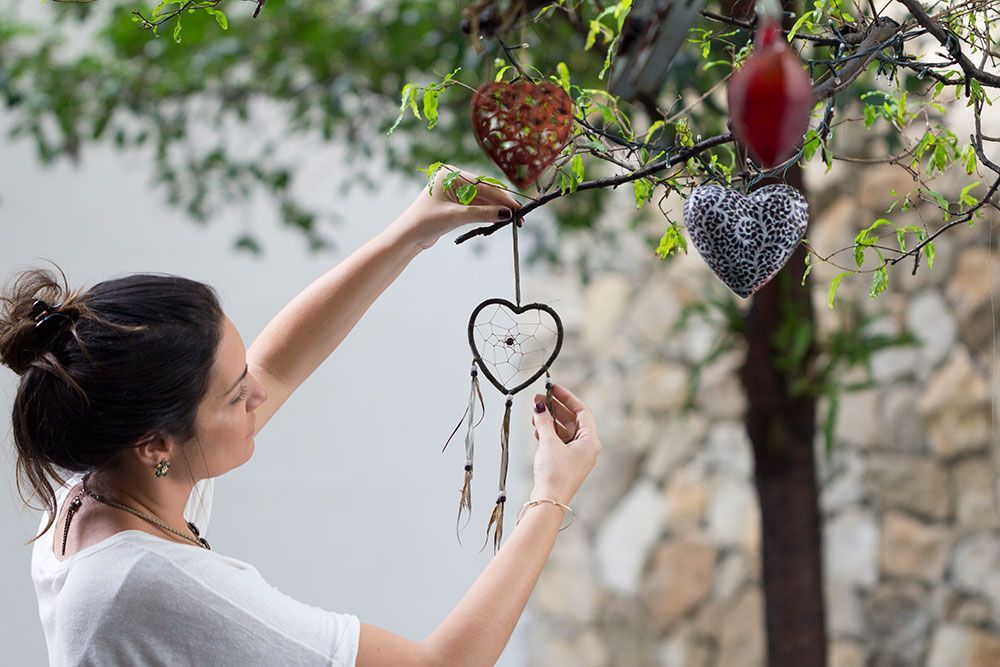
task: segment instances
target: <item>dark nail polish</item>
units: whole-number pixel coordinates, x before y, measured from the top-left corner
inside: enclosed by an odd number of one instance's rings
[[[511,210],[508,208],[502,208],[499,212],[499,217],[503,220],[510,219],[512,214]]]
[[[546,410],[544,403],[540,402],[536,402],[534,408],[536,413],[542,413]]]

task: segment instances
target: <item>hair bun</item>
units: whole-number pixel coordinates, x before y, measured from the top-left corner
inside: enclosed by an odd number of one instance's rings
[[[12,287],[8,288],[2,299],[6,307],[0,315],[0,361],[20,376],[26,373],[32,366],[77,319],[80,313],[78,308],[72,304],[73,298],[57,298],[67,294],[68,290],[59,284],[50,272],[39,269],[23,272]],[[56,302],[53,306],[38,294],[42,294]]]

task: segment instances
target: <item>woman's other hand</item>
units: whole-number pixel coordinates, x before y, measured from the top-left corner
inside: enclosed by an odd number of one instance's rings
[[[591,411],[584,403],[567,389],[557,384],[552,385],[552,415],[549,411],[545,395],[535,394],[535,409],[532,420],[539,445],[534,458],[534,487],[530,499],[551,498],[565,504],[569,503],[595,465],[599,453],[602,447]],[[545,409],[538,413],[538,405]]]
[[[477,176],[467,171],[445,163],[437,170],[432,187],[424,186],[416,198],[395,223],[402,226],[402,231],[424,249],[431,247],[441,236],[465,224],[476,222],[495,222],[510,219],[511,215],[521,206],[507,191],[486,182],[476,182]],[[456,192],[461,186],[475,182],[477,190],[475,198],[467,206],[459,203]],[[459,173],[447,190],[444,186],[444,181],[450,174]]]

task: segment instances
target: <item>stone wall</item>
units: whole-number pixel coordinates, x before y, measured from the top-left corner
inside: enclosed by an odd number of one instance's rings
[[[599,273],[582,289],[575,271],[529,278],[530,298],[550,302],[566,319],[567,339],[552,374],[592,405],[604,446],[600,461],[574,501],[576,525],[561,533],[528,608],[529,665],[541,667],[754,667],[765,664],[760,558],[760,517],[752,471],[752,455],[743,423],[745,400],[736,375],[745,351],[739,337],[726,337],[722,309],[697,305],[729,297],[695,252],[661,263],[642,242],[629,241],[605,252]],[[874,387],[841,395],[835,445],[827,458],[822,437],[816,439],[824,523],[825,581],[831,667],[983,667],[1000,665],[1000,521],[997,479],[998,459],[991,391],[996,352],[992,303],[1000,253],[988,250],[988,221],[953,231],[939,241],[933,270],[900,265],[891,275],[889,290],[872,303],[866,295],[867,279],[845,278],[835,311],[826,307],[826,285],[838,269],[818,264],[811,277],[821,338],[850,323],[853,302],[861,316],[880,316],[868,329],[876,333],[914,332],[921,345],[885,349],[872,358]],[[814,216],[808,237],[821,253],[848,246],[857,230],[884,215],[888,190],[908,191],[913,185],[900,170],[872,166],[860,173],[842,170],[810,180]],[[916,210],[894,217],[894,222],[937,225],[931,210]],[[864,369],[854,369],[843,381],[865,380]],[[621,201],[618,218],[627,219],[628,201]]]

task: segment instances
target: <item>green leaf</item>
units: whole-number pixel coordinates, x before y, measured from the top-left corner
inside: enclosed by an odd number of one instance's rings
[[[151,14],[151,18],[158,18],[162,13],[166,13],[166,7],[169,5],[180,4],[175,0],[162,0],[153,10]]]
[[[498,69],[493,82],[499,83],[503,78],[505,72],[510,69],[513,69],[513,65],[505,65]]]
[[[613,55],[620,39],[620,35],[617,35],[608,47],[602,68],[597,77],[602,80],[605,74],[611,65]]]
[[[182,41],[181,36],[181,29],[182,25],[179,15],[177,21],[174,27],[172,35],[175,43],[179,43]]]
[[[923,240],[926,236],[925,230],[913,224],[909,224],[899,228],[896,231],[897,238],[901,253],[906,251],[906,242],[905,237],[908,232],[916,235],[918,242]]]
[[[420,119],[421,117],[416,104],[415,97],[416,86],[412,83],[408,83],[403,86],[401,94],[401,104],[399,110],[399,114],[396,120],[386,133],[387,136],[392,134],[395,129],[397,128],[401,121],[408,105],[416,117]]]
[[[861,244],[855,246],[854,251],[854,258],[859,269],[861,268],[864,262],[864,256],[865,250],[870,246]]]
[[[215,17],[216,21],[220,27],[224,30],[228,30],[228,20],[226,14],[221,10],[216,9],[209,7],[205,9],[206,13]]]
[[[880,227],[886,225],[891,225],[892,221],[884,218],[879,218],[868,227],[860,231],[855,238],[855,242],[861,242],[870,237],[873,232]]]
[[[877,268],[873,277],[873,280],[869,288],[870,299],[874,299],[886,290],[888,282],[888,273],[885,264]]]
[[[469,205],[475,198],[477,194],[477,187],[474,182],[460,186],[456,192],[459,203],[463,205]]]
[[[589,139],[584,145],[599,153],[606,153],[609,149],[602,143],[596,139]]]
[[[829,286],[828,290],[827,301],[829,309],[833,310],[836,293],[843,278],[851,274],[853,272],[843,272],[834,277]]]
[[[971,190],[982,184],[978,181],[963,187],[960,196],[960,202],[969,206],[974,206],[979,203],[979,199],[969,194]]]
[[[804,143],[802,149],[803,151],[802,162],[809,162],[812,158],[817,150],[820,146],[820,138],[815,129],[810,129],[806,134]]]
[[[942,209],[945,214],[945,220],[948,219],[950,211],[950,205],[948,200],[940,192],[928,189],[924,191],[933,198],[938,206]]]
[[[810,32],[814,32],[815,28],[812,22],[812,12],[806,12],[798,19],[788,33],[787,38],[790,43],[792,41],[797,33],[801,28],[806,27]]]
[[[589,31],[584,46],[584,50],[589,50],[594,45],[597,34],[603,30],[608,30],[599,20],[591,20],[589,24]]]
[[[858,232],[854,239],[855,246],[854,251],[854,257],[858,268],[861,268],[863,264],[865,251],[874,244],[877,239],[871,235],[879,227],[892,224],[891,221],[884,218],[879,218],[868,227]]]
[[[506,188],[506,184],[502,181],[496,178],[485,176],[478,176],[476,180],[479,182],[484,182],[500,186]]]
[[[654,133],[662,129],[665,124],[663,120],[658,120],[651,124],[644,137],[644,142],[649,143]]]
[[[559,62],[557,65],[557,70],[560,84],[568,94],[570,91],[570,76],[568,68],[564,62]]]
[[[431,129],[436,125],[438,118],[438,102],[439,90],[429,86],[424,92],[423,101],[423,108],[424,114],[427,120],[427,129]]]
[[[870,128],[874,124],[878,117],[878,109],[875,107],[867,104],[864,108],[864,124],[865,128]]]
[[[450,189],[454,183],[462,174],[458,171],[454,171],[446,176],[443,180],[442,183],[444,189]]]
[[[657,248],[655,252],[661,259],[666,259],[673,254],[679,251],[688,252],[687,240],[675,225],[671,224],[667,228],[660,240]]]
[[[427,187],[429,196],[433,194],[432,190],[437,171],[443,166],[443,162],[438,161],[433,163],[426,168],[417,168],[418,170],[423,172],[427,175],[428,179]]]
[[[966,148],[963,154],[965,161],[964,167],[967,175],[971,175],[975,172],[977,165],[977,156],[974,148],[970,143]]]
[[[640,178],[633,181],[633,185],[636,208],[640,208],[648,202],[652,198],[653,192],[653,184],[648,178]]]

